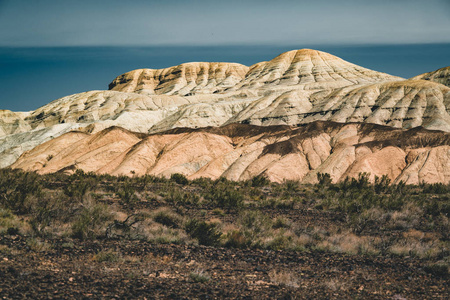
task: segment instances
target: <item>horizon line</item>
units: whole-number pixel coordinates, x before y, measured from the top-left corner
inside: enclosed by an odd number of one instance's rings
[[[161,48],[166,47],[177,48],[181,47],[200,48],[230,47],[282,47],[297,46],[300,44],[292,43],[278,43],[276,44],[262,43],[242,44],[236,43],[232,43],[228,44],[201,44],[197,45],[191,44],[148,44],[112,45],[108,44],[100,45],[25,45],[21,46],[5,45],[0,45],[0,49],[33,49],[56,48]],[[394,46],[437,45],[450,45],[450,41],[448,42],[432,42],[398,43],[344,43],[340,44],[334,43],[304,43],[305,47],[317,46],[336,47],[373,47]]]

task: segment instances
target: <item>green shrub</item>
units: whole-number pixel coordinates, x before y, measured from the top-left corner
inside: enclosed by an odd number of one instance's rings
[[[19,234],[23,225],[22,221],[20,221],[18,217],[11,212],[10,210],[6,209],[4,209],[0,207],[0,234],[16,235]]]
[[[284,228],[290,228],[291,226],[291,221],[288,219],[284,217],[277,217],[273,223],[272,227],[275,229]]]
[[[172,187],[167,193],[165,197],[165,200],[169,203],[177,205],[177,204],[186,205],[198,205],[198,204],[200,200],[200,196],[195,193],[190,193],[181,191],[178,187]]]
[[[78,212],[72,225],[72,236],[75,238],[84,239],[88,239],[96,237],[105,226],[106,228],[106,223],[111,217],[111,216],[106,205],[96,203],[93,201],[85,201],[83,206]]]
[[[292,180],[285,180],[283,183],[284,188],[286,192],[291,193],[293,193],[298,192],[300,183],[298,182],[300,181]]]
[[[31,251],[38,252],[42,252],[47,251],[51,249],[51,245],[47,243],[46,242],[34,237],[30,237],[32,238],[27,239],[27,245]]]
[[[137,202],[138,200],[137,195],[136,197],[135,189],[130,183],[126,182],[125,181],[121,188],[117,191],[117,195],[118,195],[122,203],[127,205],[131,205]]]
[[[270,181],[266,176],[262,175],[260,175],[253,177],[251,180],[251,186],[254,187],[261,187],[265,186],[270,185],[271,182]]]
[[[326,173],[317,173],[317,178],[320,186],[329,186],[332,182],[332,180],[330,174]]]
[[[221,233],[215,223],[209,223],[204,221],[200,221],[196,219],[190,219],[185,225],[185,229],[188,234],[193,238],[198,240],[199,244],[209,246],[213,246],[218,244],[221,236]]]
[[[390,178],[386,175],[383,175],[381,178],[377,176],[375,176],[374,184],[374,188],[376,193],[385,193],[389,191],[390,184],[391,182]]]
[[[153,216],[153,220],[156,222],[171,228],[179,228],[182,221],[182,220],[181,216],[180,216],[174,212],[168,209],[161,209],[157,211],[156,211]]]
[[[92,187],[92,183],[86,180],[75,180],[77,181],[72,181],[69,183],[65,185],[64,190],[65,195],[81,203],[83,199],[89,191],[90,191]]]
[[[205,195],[205,199],[211,202],[220,207],[229,209],[234,208],[238,208],[242,207],[244,200],[244,196],[241,192],[237,190],[232,186],[221,184],[210,190],[208,194]]]
[[[27,214],[30,210],[30,206],[29,202],[32,197],[40,197],[42,194],[42,186],[41,177],[37,174],[33,172],[25,172],[17,170],[3,169],[0,172],[0,204],[17,214]]]
[[[219,216],[225,216],[225,211],[219,208],[214,208],[216,209],[213,209],[212,213]]]
[[[292,240],[288,237],[284,236],[278,236],[273,239],[267,244],[267,248],[271,250],[279,250],[286,249],[289,245],[291,241]]]
[[[246,237],[241,231],[237,230],[234,230],[226,234],[225,239],[225,245],[226,247],[235,248],[246,248],[250,246],[252,242],[248,239]]]
[[[195,179],[191,181],[191,184],[196,185],[202,188],[209,188],[215,183],[209,178],[201,177],[196,179]]]
[[[98,262],[115,262],[119,261],[120,255],[119,253],[111,250],[106,250],[108,251],[101,251],[97,253],[94,257],[94,260]]]
[[[70,201],[68,197],[61,193],[53,193],[51,194],[47,194],[39,199],[34,198],[31,204],[29,223],[33,231],[36,235],[41,236],[45,235],[45,229],[51,225],[59,221],[65,222],[72,217],[72,213],[74,209],[74,203]]]
[[[450,185],[441,183],[436,183],[432,184],[424,184],[423,187],[423,191],[424,193],[435,194],[443,194],[450,193]]]
[[[238,222],[242,228],[250,233],[252,237],[256,236],[265,232],[271,229],[272,225],[271,219],[266,215],[257,210],[250,210],[242,212],[239,216]]]
[[[175,173],[171,175],[170,180],[176,182],[176,183],[181,185],[185,185],[189,184],[189,180],[187,179],[185,175],[179,173]]]

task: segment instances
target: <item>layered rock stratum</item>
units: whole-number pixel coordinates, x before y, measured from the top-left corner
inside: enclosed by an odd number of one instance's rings
[[[54,101],[34,111],[28,112],[0,111],[0,167],[13,166],[34,169],[26,162],[37,149],[45,157],[56,156],[53,148],[65,151],[70,139],[82,141],[115,125],[114,133],[120,127],[122,131],[147,134],[160,133],[166,137],[174,135],[162,134],[175,128],[198,128],[228,126],[237,123],[263,126],[268,132],[277,126],[294,126],[318,121],[346,123],[353,122],[388,126],[402,131],[417,128],[450,132],[450,95],[448,67],[407,80],[361,67],[324,52],[307,49],[286,52],[269,61],[258,63],[249,67],[235,63],[216,63],[198,62],[188,63],[164,69],[139,69],[120,75],[110,83],[108,91],[92,91],[68,96]],[[224,163],[217,162],[208,167],[210,171],[201,174],[212,177],[223,176],[238,180],[263,172],[270,174],[271,179],[278,181],[279,177],[262,170],[266,160],[257,159],[248,170],[240,159],[244,173],[223,170]],[[91,169],[99,172],[128,174],[126,164],[120,163],[120,169],[112,169],[106,161],[140,142],[130,138],[104,147],[107,154],[98,149],[98,161],[104,160],[104,167]],[[44,168],[36,168],[40,172],[54,172],[66,167],[90,170],[79,161],[61,161],[53,167],[58,160],[51,159]],[[217,144],[234,155],[224,136],[213,140],[202,138],[206,133],[199,133],[185,137],[194,145],[201,143]],[[190,172],[164,166],[163,160],[156,169],[151,169],[150,174],[167,175],[174,172],[184,173],[192,177],[200,176],[196,167],[189,167]],[[296,177],[308,181],[314,180],[314,175],[307,175],[319,167],[318,161],[313,159],[312,165],[308,160],[310,171]],[[348,149],[343,152],[327,150],[329,157],[345,161]],[[343,175],[330,167],[321,166],[334,174],[332,179],[339,180]],[[408,182],[418,182],[427,176],[417,175],[417,180],[408,178]],[[212,150],[205,145],[201,152],[205,155]],[[64,145],[49,144],[45,142],[60,142],[65,139]],[[137,174],[149,173],[134,167]],[[388,152],[389,156],[397,157],[398,152]],[[178,155],[183,156],[185,149],[181,147]],[[448,153],[444,151],[438,154],[448,158]],[[441,173],[440,181],[449,180]],[[143,151],[141,156],[151,155]],[[336,149],[329,144],[326,148]],[[286,162],[287,169],[292,162]],[[226,162],[233,160],[227,156]],[[172,164],[168,158],[166,165]],[[329,159],[326,165],[332,165]],[[219,168],[213,172],[213,166]]]
[[[408,130],[363,123],[350,123],[346,124],[327,121],[317,121],[297,127],[285,125],[264,127],[252,125],[236,124],[198,129],[180,128],[167,131],[163,133],[148,135],[129,131],[119,127],[111,127],[96,133],[70,132],[38,146],[22,155],[11,167],[19,168],[44,174],[48,173],[81,169],[87,172],[106,173],[116,175],[146,175],[169,176],[174,173],[181,173],[191,179],[206,177],[215,179],[222,177],[232,180],[247,180],[261,174],[273,181],[298,180],[307,183],[317,182],[317,173],[328,173],[335,182],[343,180],[347,177],[356,177],[363,172],[370,173],[370,177],[387,175],[393,182],[403,181],[409,184],[444,182],[450,183],[450,133],[426,130],[420,127]]]

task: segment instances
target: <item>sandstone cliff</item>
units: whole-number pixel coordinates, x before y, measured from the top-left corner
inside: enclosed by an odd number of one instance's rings
[[[375,176],[388,175],[394,183],[402,180],[409,184],[417,184],[421,182],[450,182],[450,133],[446,133],[418,128],[406,130],[377,125],[361,123],[345,123],[325,122],[315,122],[297,127],[287,126],[270,126],[266,127],[238,124],[200,129],[179,128],[159,134],[145,135],[131,132],[118,127],[112,127],[93,134],[77,132],[69,132],[24,153],[11,167],[45,173],[63,171],[69,172],[79,169],[101,173],[130,176],[147,174],[169,176],[174,173],[182,173],[192,179],[202,177],[217,178],[222,176],[232,180],[245,180],[263,174],[273,181],[280,182],[284,180],[299,180],[306,183],[317,182],[317,172],[329,173],[335,182],[350,177],[357,177],[360,172],[370,172],[372,180]]]

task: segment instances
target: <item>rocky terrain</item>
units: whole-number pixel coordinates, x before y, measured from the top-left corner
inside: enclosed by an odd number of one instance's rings
[[[450,65],[449,67],[445,67],[432,72],[425,73],[412,78],[414,80],[427,80],[440,83],[449,87],[450,87]]]
[[[228,137],[194,133],[188,135],[192,145],[203,147],[205,153],[215,147],[217,151],[200,159],[187,156],[165,165],[166,157],[159,158],[159,166],[153,166],[155,152],[170,148],[169,132],[156,141],[156,135],[141,142],[140,138],[125,139],[118,148],[109,153],[100,154],[88,162],[85,157],[93,157],[94,146],[76,158],[59,161],[69,146],[86,134],[104,134],[104,130],[112,126],[139,133],[163,133],[174,128],[197,128],[225,126],[236,123],[266,126],[291,126],[319,121],[371,123],[406,130],[419,127],[431,130],[450,131],[450,88],[444,85],[449,76],[446,68],[408,80],[360,67],[327,53],[306,49],[286,52],[269,61],[258,63],[250,67],[233,63],[188,63],[160,70],[148,69],[135,70],[119,76],[110,83],[108,91],[91,91],[58,99],[32,112],[20,112],[0,111],[0,167],[14,166],[41,172],[50,172],[74,166],[96,171],[127,175],[131,172],[167,175],[173,172],[180,172],[192,177],[199,176],[226,176],[233,179],[244,179],[263,172],[278,182],[286,177],[279,174],[283,165],[294,165],[299,169],[287,177],[309,181],[314,179],[313,170],[326,170],[333,174],[334,181],[363,169],[378,174],[387,170],[376,170],[365,163],[356,163],[362,156],[353,151],[353,141],[349,148],[336,146],[328,141],[321,142],[319,160],[307,148],[293,151],[292,156],[260,157],[263,146],[281,140],[249,142],[243,146],[236,147]],[[413,172],[411,161],[407,161],[394,172],[388,171],[391,178],[416,183],[422,180],[448,182],[448,174],[427,175],[419,168],[426,162],[416,163]],[[429,153],[439,152],[439,166],[446,166],[449,159],[447,145],[435,143],[432,147],[403,149],[398,158],[405,157],[424,160]],[[51,144],[41,145],[71,131],[76,131],[56,140]],[[149,143],[157,145],[153,150],[143,150]],[[56,156],[54,161],[45,163],[44,157]],[[178,134],[172,142],[177,143],[182,134]],[[128,152],[131,145],[136,156]],[[413,173],[404,174],[404,167]],[[64,152],[59,155],[52,147]],[[327,132],[322,138],[332,138]],[[114,134],[120,135],[119,130],[113,129]],[[141,167],[137,166],[142,160],[146,161]],[[335,166],[338,159],[343,165]],[[32,150],[16,161],[23,153]],[[40,153],[41,158],[31,158]],[[213,143],[199,146],[202,142]],[[315,135],[323,136],[320,131]]]
[[[69,249],[62,241],[55,241],[55,250],[38,253],[28,250],[25,241],[19,237],[2,237],[0,241],[0,246],[8,246],[14,254],[3,255],[0,264],[3,277],[0,283],[0,292],[5,299],[66,299],[81,298],[88,299],[225,299],[229,298],[252,299],[256,297],[262,299],[353,299],[357,297],[375,299],[429,299],[446,298],[449,294],[448,280],[430,275],[423,271],[423,263],[415,259],[410,259],[353,256],[325,253],[299,253],[276,251],[225,249],[201,246],[159,245],[140,241],[120,242],[115,241],[83,242]],[[119,261],[96,261],[95,256],[101,251],[123,256]]]
[[[264,175],[272,181],[294,180],[309,183],[317,183],[317,173],[329,173],[334,182],[343,181],[346,177],[357,178],[359,173],[371,173],[371,181],[376,176],[381,177],[386,174],[393,182],[403,181],[408,184],[450,182],[450,133],[416,128],[408,130],[396,129],[386,126],[362,123],[341,123],[318,121],[296,127],[284,125],[263,127],[254,125],[232,124],[221,127],[211,127],[199,129],[179,128],[157,134],[148,135],[129,131],[119,127],[111,127],[96,133],[70,132],[38,146],[22,155],[11,167],[31,171],[36,171],[41,174],[81,169],[87,172],[105,173],[115,175],[140,176],[148,174],[167,177],[175,173],[185,174],[190,179],[203,177],[215,179],[222,177],[232,180],[248,180],[259,175]]]
[[[450,186],[442,184],[392,185],[386,177],[371,185],[366,176],[333,185],[325,175],[316,186],[292,181],[273,183],[261,176],[245,181],[212,180],[203,178],[190,181],[179,173],[168,179],[149,175],[138,177],[99,175],[78,171],[71,175],[56,173],[43,175],[19,170],[0,169],[0,295],[5,299],[223,299],[231,298],[294,299],[448,299],[450,294],[449,275],[449,238]]]

